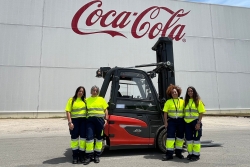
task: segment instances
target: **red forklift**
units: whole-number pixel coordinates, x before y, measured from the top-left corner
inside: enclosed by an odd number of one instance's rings
[[[164,126],[163,109],[164,104],[168,98],[165,91],[170,84],[175,84],[173,49],[173,40],[167,37],[160,37],[152,48],[152,50],[156,52],[156,63],[139,65],[132,67],[116,67],[112,68],[108,67],[102,67],[96,71],[96,77],[101,77],[105,79],[100,90],[100,96],[104,98],[108,97],[109,98],[108,102],[109,106],[108,110],[109,114],[109,119],[104,130],[104,145],[108,147],[110,150],[123,149],[152,148],[158,148],[162,153],[166,151],[165,145],[166,135],[167,132]],[[158,78],[158,94],[155,88],[152,79],[157,76]],[[149,71],[138,69],[145,67],[154,67],[154,69]],[[211,145],[211,141],[204,141],[202,145]]]

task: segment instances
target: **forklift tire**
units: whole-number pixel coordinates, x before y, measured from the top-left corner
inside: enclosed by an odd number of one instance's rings
[[[157,146],[160,151],[164,153],[166,153],[166,145],[165,147],[166,141],[167,131],[165,127],[163,130],[161,130],[158,136],[157,141]]]

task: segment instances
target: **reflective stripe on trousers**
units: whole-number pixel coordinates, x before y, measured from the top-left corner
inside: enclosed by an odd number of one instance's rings
[[[79,149],[79,150],[84,151],[85,151],[86,145],[86,138],[80,138]]]
[[[174,145],[177,144],[176,145],[175,149],[180,152],[181,152],[183,147],[184,129],[184,122],[183,118],[174,119],[170,118],[168,121],[167,134],[166,147],[168,156],[169,155],[173,155],[174,151]],[[175,141],[176,139],[176,142]]]
[[[95,143],[95,149],[94,150],[98,152],[101,152],[102,148],[102,144],[103,140],[97,140],[96,138]]]
[[[166,149],[169,150],[173,151],[174,149],[175,138],[167,138],[166,141]]]
[[[201,144],[200,143],[200,139],[202,135],[202,124],[200,125],[201,129],[197,131],[196,129],[195,131],[195,127],[197,123],[197,119],[189,123],[185,123],[185,137],[187,141],[187,150],[189,154],[200,155]]]
[[[72,150],[78,150],[79,144],[79,138],[75,139],[71,139],[71,143],[70,141],[71,145]]]
[[[79,150],[84,152],[85,150],[86,132],[86,118],[72,118],[72,122],[74,126],[73,130],[69,130],[70,132],[71,138],[70,145],[72,149],[73,157],[78,157],[78,154]]]
[[[102,138],[104,125],[104,120],[103,118],[95,117],[89,117],[87,120],[87,127],[86,144],[86,152],[88,157],[99,156],[101,156],[100,155],[102,148],[102,142],[103,136]],[[96,138],[95,141],[95,147],[94,144],[94,137]],[[93,154],[94,151],[94,156]]]
[[[178,149],[182,149],[183,147],[183,145],[184,141],[182,137],[182,139],[178,138],[176,138],[175,148]]]
[[[95,151],[93,150],[94,144],[94,140],[87,140],[86,143],[86,153],[92,153]]]

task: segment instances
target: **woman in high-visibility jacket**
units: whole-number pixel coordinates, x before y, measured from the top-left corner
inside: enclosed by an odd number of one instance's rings
[[[85,89],[82,85],[76,89],[75,94],[73,97],[68,100],[65,110],[66,110],[66,114],[68,122],[69,129],[71,137],[71,146],[73,159],[72,164],[77,164],[79,160],[84,163],[85,150],[86,142],[86,101],[85,103],[86,93]]]
[[[84,162],[84,166],[90,163],[92,159],[93,159],[95,163],[99,163],[101,159],[99,159],[102,149],[103,132],[104,126],[108,119],[108,111],[107,109],[108,105],[104,98],[100,97],[99,94],[99,89],[96,85],[91,88],[91,97],[87,98],[87,124],[86,145],[86,161]]]
[[[204,112],[205,114],[205,108],[203,103],[201,100],[199,95],[194,87],[191,86],[187,88],[187,89],[185,97],[185,104],[184,109],[185,117],[184,115],[185,125],[185,135],[187,147],[188,154],[187,159],[192,161],[196,161],[199,160],[200,156],[200,147],[201,149],[200,139],[202,135],[202,122],[201,124],[202,117]]]
[[[177,158],[183,159],[184,157],[182,154],[183,149],[184,137],[184,118],[183,120],[184,114],[183,110],[184,104],[184,100],[180,99],[179,97],[181,94],[181,88],[172,84],[167,88],[166,93],[171,98],[167,100],[165,104],[163,109],[164,115],[164,120],[165,128],[167,128],[166,150],[166,156],[163,157],[163,161],[167,161],[173,159],[173,157],[174,151]]]

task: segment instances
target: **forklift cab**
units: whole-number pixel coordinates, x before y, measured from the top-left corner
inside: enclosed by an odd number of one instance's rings
[[[109,109],[108,107],[109,115],[109,120],[105,127],[104,132],[106,138],[106,142],[110,149],[147,148],[156,147],[160,131],[165,130],[164,125],[162,108],[166,99],[166,88],[169,84],[170,80],[174,85],[174,78],[170,78],[170,71],[173,70],[173,60],[171,57],[172,63],[167,62],[168,58],[163,58],[169,51],[170,57],[173,56],[172,51],[172,40],[165,37],[159,39],[152,49],[156,51],[157,59],[157,63],[135,66],[136,67],[143,67],[156,66],[156,68],[149,72],[133,68],[124,68],[116,67],[111,69],[110,67],[102,67],[96,72],[96,76],[104,78],[104,81],[99,95],[107,99],[107,95],[109,94],[108,90],[110,87],[110,95],[108,99]],[[156,76],[156,72],[158,75],[158,90],[160,93],[158,94],[152,82],[151,78]],[[160,144],[164,150],[164,146],[165,140],[162,144],[162,138]],[[172,65],[170,69],[170,64]]]
[[[101,90],[100,95],[104,97],[109,86],[111,87],[109,102],[109,119],[108,123],[105,128],[105,135],[108,136],[109,140],[110,149],[129,148],[143,147],[147,148],[150,147],[154,147],[154,139],[156,130],[163,124],[163,120],[160,106],[158,100],[157,94],[152,82],[150,78],[147,73],[141,70],[115,67],[107,72],[105,79]],[[121,96],[118,96],[118,90],[121,94]]]

